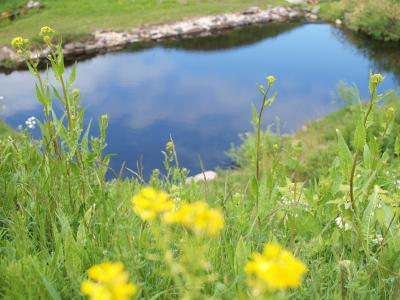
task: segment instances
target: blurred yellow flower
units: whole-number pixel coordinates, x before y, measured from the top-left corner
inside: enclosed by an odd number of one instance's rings
[[[173,210],[174,206],[174,202],[170,198],[168,194],[162,191],[157,191],[150,187],[146,187],[141,190],[139,194],[133,196],[132,200],[133,208],[134,212],[140,216],[144,220],[152,220],[156,218],[165,212]]]
[[[245,270],[249,277],[249,284],[256,292],[258,294],[265,290],[271,291],[280,290],[284,290],[290,288],[298,288],[301,284],[301,278],[303,274],[307,272],[307,268],[303,262],[297,259],[288,251],[277,244],[270,243],[266,244],[262,254],[257,253],[253,254],[252,260],[247,263]]]
[[[269,86],[272,86],[276,80],[276,78],[274,76],[270,75],[271,76],[267,76],[266,79]]]
[[[43,38],[44,42],[49,43],[51,42],[51,40],[55,33],[55,30],[48,26],[43,26],[45,27],[42,27],[39,33],[39,37],[40,36]]]
[[[376,74],[372,74],[371,77],[371,81],[372,83],[377,85],[384,81],[384,77],[381,74],[377,73]]]
[[[40,31],[39,35],[43,37],[46,36],[50,36],[54,35],[55,31],[55,30],[48,26],[45,26],[41,28]]]
[[[378,85],[384,81],[384,77],[380,74],[378,73],[374,74],[370,73],[370,80],[369,87],[371,94],[376,89]]]
[[[25,50],[29,47],[29,43],[30,43],[29,39],[25,39],[21,37],[15,37],[11,42],[12,47],[17,50]]]
[[[124,266],[121,262],[116,263],[107,262],[91,267],[88,271],[89,280],[85,280],[81,285],[81,292],[92,300],[123,300],[131,298],[137,292],[137,287],[133,284],[129,282],[129,274],[124,270]]]
[[[205,234],[211,236],[217,236],[220,232],[224,226],[224,219],[222,213],[216,209],[210,208],[206,202],[197,202],[190,204],[183,204],[179,209],[167,213],[163,216],[163,220],[167,223],[171,224],[175,223],[183,225],[191,230],[197,234]]]

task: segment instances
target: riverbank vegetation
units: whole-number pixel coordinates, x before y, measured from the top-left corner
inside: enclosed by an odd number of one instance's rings
[[[44,6],[39,9],[30,9],[19,15],[13,16],[12,12],[19,11],[27,2],[23,0],[0,1],[0,46],[8,46],[9,40],[16,35],[20,34],[30,38],[35,46],[41,44],[35,33],[39,30],[44,19],[53,27],[58,28],[65,41],[76,41],[90,39],[90,35],[97,29],[124,30],[141,26],[176,21],[191,17],[233,12],[237,12],[252,6],[258,6],[265,9],[268,5],[276,6],[281,5],[286,6],[293,5],[284,0],[248,0],[200,1],[196,0],[180,1],[164,1],[148,0],[130,1],[126,0],[113,2],[103,0],[95,1],[88,1],[70,0],[67,5],[61,1],[43,0],[39,2]],[[400,5],[397,1],[391,0],[374,1],[370,0],[325,0],[320,3],[321,8],[320,15],[323,20],[334,21],[340,19],[345,21],[345,25],[356,31],[361,31],[379,40],[396,41],[400,40]]]
[[[45,26],[39,34],[50,50],[51,75],[58,84],[53,88],[46,78],[42,78],[29,54],[29,41],[22,38],[13,39],[13,45],[25,59],[36,81],[36,95],[43,107],[44,117],[35,120],[41,131],[41,138],[35,141],[25,128],[17,138],[0,138],[0,297],[6,299],[76,299],[86,296],[92,299],[126,299],[133,297],[148,299],[397,299],[400,295],[400,222],[399,217],[400,175],[399,98],[394,92],[382,92],[379,87],[384,78],[378,74],[370,74],[369,98],[362,102],[356,89],[342,85],[339,93],[347,105],[343,110],[311,124],[294,136],[279,137],[271,133],[261,122],[264,110],[280,99],[274,93],[274,77],[268,76],[264,86],[260,86],[260,102],[255,105],[253,121],[255,132],[243,136],[243,145],[230,151],[230,155],[241,168],[222,172],[218,181],[200,183],[186,182],[187,170],[178,164],[178,155],[172,140],[166,145],[164,171],[155,170],[147,183],[142,178],[122,179],[116,169],[114,180],[105,180],[110,157],[102,154],[106,146],[108,118],[105,114],[98,119],[99,136],[91,137],[89,128],[83,128],[84,110],[80,105],[80,92],[73,86],[80,68],[66,75],[61,47],[54,45],[54,30]],[[57,114],[53,106],[65,108],[62,115]]]
[[[17,35],[23,35],[37,43],[41,42],[36,37],[36,33],[41,27],[44,20],[62,34],[64,41],[86,39],[97,29],[121,30],[134,28],[144,25],[157,24],[181,20],[185,18],[223,13],[240,11],[254,5],[264,7],[271,5],[284,5],[288,3],[284,0],[237,0],[207,1],[191,0],[185,1],[131,0],[113,1],[102,0],[92,1],[70,0],[67,4],[62,1],[42,0],[43,9],[33,9],[26,15],[17,17],[12,21],[5,19],[0,20],[0,46],[8,46],[10,39]],[[16,9],[24,5],[26,1],[20,0],[0,1],[0,13]]]
[[[391,41],[396,42],[400,40],[400,2],[393,0],[384,0],[380,1],[366,0],[342,0],[340,1],[334,1],[324,4],[322,11],[322,17],[329,20],[333,21],[336,19],[344,20],[346,26],[353,30],[363,32],[378,40]]]

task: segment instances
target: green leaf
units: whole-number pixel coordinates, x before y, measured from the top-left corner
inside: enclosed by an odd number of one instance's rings
[[[349,150],[348,146],[339,130],[337,130],[338,144],[338,152],[343,175],[347,178],[349,178],[351,173],[352,163],[352,155],[350,150]]]
[[[260,84],[261,85],[258,85],[259,90],[262,95],[265,95],[265,90],[264,86]]]
[[[35,88],[37,99],[44,105],[45,103],[44,96],[40,90],[37,84],[35,82]]]
[[[373,156],[376,157],[379,155],[380,155],[380,147],[377,140],[374,136],[370,136],[368,142],[369,148]]]
[[[373,160],[371,152],[367,144],[364,146],[363,157],[364,165],[369,169],[371,169],[373,164]]]
[[[69,79],[67,83],[67,87],[70,88],[74,83],[76,79],[76,69],[77,65],[76,62],[73,66],[72,71],[70,75]]]
[[[249,252],[245,244],[242,236],[241,235],[236,245],[234,262],[235,274],[237,274],[237,285],[239,290],[243,290],[245,286],[246,277],[244,273],[245,266],[250,253]]]
[[[360,119],[355,130],[354,137],[354,145],[357,152],[362,152],[366,143],[366,129],[365,129],[363,121]]]
[[[250,183],[249,189],[251,196],[255,199],[257,198],[258,192],[258,184],[256,176],[253,176]]]
[[[395,154],[400,155],[400,141],[399,137],[396,137],[394,149]]]
[[[277,92],[275,92],[273,96],[266,101],[264,107],[268,107],[271,106],[274,102],[277,96]]]
[[[82,272],[81,250],[74,238],[69,227],[65,234],[64,239],[64,250],[65,264],[65,268],[70,279],[76,279]]]
[[[46,289],[51,297],[51,299],[56,300],[60,300],[62,299],[60,295],[57,291],[52,285],[46,278],[38,269],[37,271],[38,273],[41,278]]]
[[[371,195],[370,200],[363,214],[361,226],[362,231],[365,245],[366,249],[369,253],[369,244],[373,229],[376,221],[375,210],[377,206],[379,197],[377,191],[373,191],[375,192]]]
[[[257,109],[253,103],[252,104],[251,106],[252,110],[252,121],[255,127],[258,123],[258,113]]]

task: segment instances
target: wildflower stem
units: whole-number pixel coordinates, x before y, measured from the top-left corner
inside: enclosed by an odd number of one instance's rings
[[[353,158],[351,172],[349,180],[350,198],[351,203],[354,210],[356,213],[356,207],[354,193],[354,178],[358,160],[360,155],[361,154],[359,150],[357,150]],[[366,127],[368,118],[373,109],[374,101],[376,97],[376,87],[375,87],[371,94],[367,110],[364,116],[363,123],[364,128],[367,129]]]
[[[60,78],[60,83],[61,81],[64,96],[66,109],[68,121],[68,128],[71,129],[73,125],[72,122],[71,112],[69,100],[68,94],[62,74],[59,74]]]
[[[260,174],[260,157],[261,129],[261,124],[263,112],[264,111],[268,93],[271,87],[270,83],[267,89],[263,94],[263,99],[261,107],[259,111],[257,122],[257,128],[256,149],[256,176],[257,186],[256,203],[257,211],[258,213],[259,201],[259,194]]]
[[[270,86],[268,86],[267,91],[263,94],[263,98],[262,105],[259,111],[257,123],[257,131],[256,150],[256,175],[257,183],[259,182],[260,176],[260,149],[261,129],[261,124],[263,112],[265,108],[265,105],[267,98],[268,93],[270,89]]]

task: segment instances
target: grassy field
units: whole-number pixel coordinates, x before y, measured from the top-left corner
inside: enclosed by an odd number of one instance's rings
[[[269,5],[275,5],[288,4],[283,0],[223,0],[219,1],[211,0],[138,0],[134,1],[128,0],[111,1],[103,0],[74,0],[66,1],[45,0],[40,1],[45,5],[45,9],[33,12],[26,16],[19,17],[14,21],[4,21],[0,23],[0,46],[8,45],[11,39],[19,34],[32,39],[37,38],[37,32],[44,24],[56,28],[63,35],[64,39],[77,38],[84,38],[96,29],[124,29],[136,27],[146,24],[154,24],[179,20],[190,17],[229,12],[236,12],[254,5],[265,7]],[[0,12],[14,8],[25,1],[0,1]]]
[[[0,136],[4,136],[10,134],[12,134],[12,132],[10,128],[2,121],[0,119]]]
[[[132,296],[141,299],[381,299],[396,300],[400,298],[400,210],[399,206],[400,186],[400,107],[399,94],[381,91],[380,84],[384,79],[380,74],[371,74],[369,85],[370,98],[362,103],[356,90],[342,85],[338,92],[346,105],[343,110],[308,125],[306,129],[293,136],[277,136],[264,129],[261,113],[274,103],[274,76],[268,76],[265,85],[260,87],[260,100],[253,114],[254,131],[243,136],[243,144],[229,153],[240,168],[221,172],[218,180],[211,182],[186,182],[187,170],[179,164],[173,141],[168,142],[164,150],[164,170],[155,170],[147,183],[141,177],[106,179],[110,157],[102,155],[107,143],[108,116],[104,115],[98,119],[99,136],[89,136],[89,129],[83,128],[84,110],[80,105],[80,92],[73,87],[80,71],[66,78],[61,49],[51,52],[52,70],[57,80],[54,87],[30,64],[31,71],[37,82],[36,94],[45,111],[40,120],[41,139],[33,140],[27,128],[16,139],[0,138],[0,299],[15,299],[128,299]],[[44,40],[53,51],[52,31],[46,28]],[[29,56],[22,40],[17,48]],[[61,116],[53,108],[54,104],[64,109]]]

